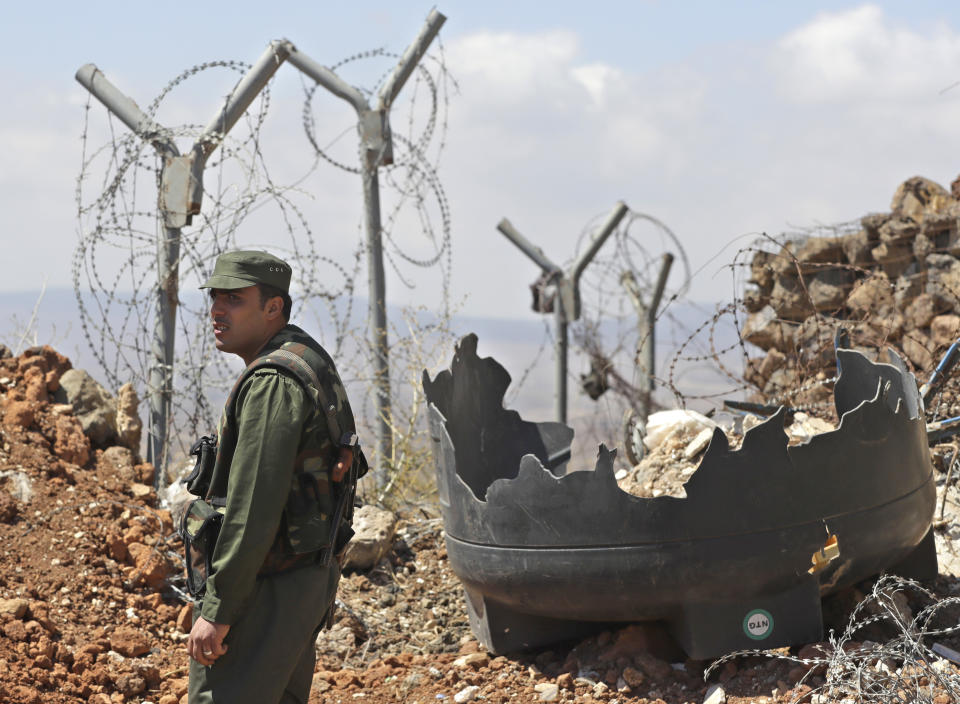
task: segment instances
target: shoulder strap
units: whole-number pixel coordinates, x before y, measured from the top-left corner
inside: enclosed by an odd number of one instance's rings
[[[254,360],[246,369],[231,393],[227,403],[228,412],[235,417],[235,398],[244,381],[256,370],[267,367],[283,369],[291,372],[315,403],[319,411],[323,415],[331,437],[331,441],[335,446],[339,443],[343,434],[337,415],[336,405],[332,403],[322,383],[314,370],[301,355],[295,352],[300,346],[288,343],[282,347]]]
[[[284,348],[280,348],[272,352],[264,358],[259,366],[264,366],[271,363],[274,359],[279,358],[288,364],[301,378],[305,376],[308,381],[308,385],[316,389],[319,395],[320,402],[325,404],[326,399],[319,379],[315,372],[305,360],[300,356]]]

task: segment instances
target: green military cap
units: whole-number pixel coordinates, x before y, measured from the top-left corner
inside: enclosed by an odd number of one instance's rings
[[[263,251],[232,251],[223,253],[217,259],[212,275],[200,288],[222,289],[226,290],[243,288],[258,284],[266,284],[288,293],[291,276],[291,269],[289,264],[275,256]]]

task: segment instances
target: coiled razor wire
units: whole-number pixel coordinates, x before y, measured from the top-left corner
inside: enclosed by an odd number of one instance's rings
[[[804,333],[784,351],[788,364],[784,376],[764,386],[752,372],[767,352],[752,348],[744,337],[755,305],[749,301],[748,285],[755,274],[754,256],[761,252],[780,268],[802,266],[785,246],[789,242],[798,245],[811,238],[839,238],[860,230],[860,221],[818,226],[775,236],[751,236],[753,241],[736,252],[727,266],[733,275],[731,302],[711,310],[685,298],[691,280],[711,262],[692,272],[681,242],[666,225],[650,215],[632,212],[585,270],[581,284],[582,317],[570,327],[578,353],[591,362],[591,376],[599,369],[613,394],[606,394],[601,405],[607,406],[607,434],[613,419],[638,401],[650,382],[637,356],[641,342],[637,321],[638,313],[620,285],[621,276],[628,271],[634,277],[642,294],[649,298],[661,266],[661,254],[671,252],[683,267],[682,273],[673,268],[655,318],[657,340],[671,342],[672,351],[657,366],[652,381],[658,392],[653,408],[671,401],[677,407],[703,406],[718,407],[723,399],[745,397],[773,406],[781,404],[836,421],[831,391],[837,377],[833,340],[838,327],[852,327],[860,337],[852,342],[876,351],[898,342],[885,329],[885,321],[877,317],[845,320],[843,312],[816,311],[802,277],[799,282],[811,310],[803,322],[779,321]],[[805,278],[813,270],[849,272],[851,279],[861,279],[872,270],[851,264],[841,255],[841,261],[803,262]],[[946,385],[952,403],[943,405],[939,394],[928,410],[928,420],[960,414],[960,392]],[[545,324],[543,341],[535,359],[520,376],[521,382],[537,364],[548,342],[553,342],[552,328]],[[585,227],[578,248],[585,246],[596,222]],[[928,375],[931,369],[915,369],[919,379]],[[960,290],[953,294],[960,301]]]
[[[873,262],[861,266],[850,263],[844,254],[837,260],[800,262],[787,247],[799,247],[812,238],[840,239],[864,228],[860,220],[816,227],[772,237],[764,234],[738,251],[729,265],[734,280],[734,298],[728,312],[742,346],[743,391],[761,396],[768,405],[782,404],[808,409],[824,417],[834,416],[834,408],[829,392],[836,380],[835,337],[840,329],[847,330],[852,346],[884,361],[888,360],[880,354],[886,347],[895,351],[921,381],[934,370],[914,361],[918,357],[905,353],[910,342],[925,347],[935,361],[936,347],[930,340],[907,329],[897,330],[882,312],[860,312],[850,315],[845,302],[832,310],[817,310],[808,285],[819,272],[835,272],[846,276],[847,284],[841,284],[845,301],[858,281],[872,277],[881,266]],[[757,278],[771,277],[774,283],[785,269],[796,280],[797,294],[807,309],[802,320],[771,318],[769,323],[793,329],[790,343],[774,344],[771,350],[749,350],[743,345],[744,335],[751,340],[750,319],[760,315],[758,300],[750,300],[761,288]],[[955,381],[949,380],[926,410],[929,421],[960,414],[959,395]],[[784,356],[777,368],[788,372],[779,380],[751,377],[751,365],[756,369],[764,357],[780,353]],[[953,291],[945,281],[939,281],[943,294],[954,308],[960,304],[960,291]],[[904,277],[889,282],[889,295],[895,297]],[[948,249],[934,249],[930,253],[949,253]],[[940,403],[945,393],[951,403]],[[749,284],[757,284],[757,289],[751,292]],[[773,285],[768,278],[767,288]]]
[[[440,156],[446,145],[447,119],[450,89],[456,89],[456,83],[445,67],[442,41],[437,37],[438,56],[428,55],[415,67],[412,84],[407,88],[413,104],[418,104],[418,96],[425,93],[428,107],[424,123],[419,125],[415,108],[407,111],[406,134],[393,130],[394,163],[380,168],[384,182],[390,186],[398,197],[382,219],[381,228],[386,247],[383,254],[404,286],[414,288],[416,284],[400,267],[402,261],[419,268],[439,266],[442,276],[443,316],[449,317],[451,259],[452,253],[450,207],[444,188],[437,176]],[[317,140],[313,104],[317,89],[315,84],[306,87],[302,114],[304,131],[318,158],[341,170],[359,175],[362,170],[335,158]],[[411,205],[418,217],[421,231],[431,252],[425,257],[417,257],[407,253],[396,240],[397,218]],[[385,57],[397,60],[401,57],[382,48],[350,56],[334,66],[334,70],[355,62]],[[375,95],[390,73],[385,71],[372,88],[362,90],[367,97]],[[435,226],[431,206],[437,209],[440,221],[439,227]]]
[[[176,337],[170,443],[184,455],[195,437],[215,427],[220,404],[240,368],[237,361],[216,352],[209,329],[207,300],[194,292],[210,274],[217,254],[234,248],[267,248],[292,263],[294,316],[313,314],[324,329],[323,343],[339,362],[344,382],[368,386],[370,352],[361,339],[368,322],[353,303],[366,247],[359,235],[351,254],[339,262],[326,254],[302,205],[310,196],[301,185],[325,161],[352,172],[358,169],[329,158],[326,152],[346,131],[321,148],[310,106],[316,86],[305,86],[304,128],[314,155],[290,183],[277,183],[261,141],[271,106],[269,84],[215,151],[205,169],[202,212],[181,232]],[[159,289],[157,251],[166,230],[156,207],[162,164],[151,143],[126,129],[106,111],[108,135],[105,145],[92,145],[91,100],[88,96],[83,118],[81,167],[75,191],[79,236],[72,263],[72,278],[82,333],[111,390],[131,381],[141,399],[150,395],[151,348]],[[413,285],[403,265],[440,268],[443,294],[434,318],[446,322],[449,315],[450,211],[437,170],[447,127],[448,87],[454,85],[445,65],[441,56],[428,55],[419,66],[405,99],[393,108],[394,114],[410,111],[405,133],[394,133],[395,164],[386,170],[385,187],[395,195],[383,228],[392,267],[404,282]],[[152,120],[178,88],[202,73],[219,70],[243,76],[251,66],[237,61],[210,61],[185,70],[169,82],[143,112]],[[273,207],[287,242],[257,242],[241,236],[244,223],[263,207]],[[393,227],[401,211],[415,209],[423,238],[432,252],[425,257],[408,252],[395,235]],[[158,137],[195,141],[204,126],[189,124],[165,128]],[[357,421],[371,420],[370,390],[364,388]],[[394,367],[416,363],[402,354],[409,346],[398,344]],[[346,60],[395,56],[379,49]],[[392,327],[393,340],[410,333],[407,329]],[[447,329],[433,320],[435,329]]]
[[[775,659],[804,666],[808,671],[796,685],[808,684],[818,672],[825,682],[812,690],[829,701],[847,701],[858,704],[863,703],[903,704],[960,701],[960,676],[948,662],[935,652],[936,640],[955,635],[960,629],[956,616],[960,601],[957,597],[939,597],[915,581],[885,574],[876,581],[870,594],[854,607],[842,634],[831,633],[820,657],[802,658],[777,651],[743,650],[728,654],[711,664],[704,672],[705,680],[724,663],[743,657],[754,656]],[[864,631],[870,626],[879,626],[892,633],[882,644],[864,638]],[[910,593],[927,603],[914,616],[903,606],[905,593]],[[809,691],[794,698],[794,702],[814,700]]]
[[[731,304],[712,311],[689,300],[687,295],[694,273],[682,242],[665,223],[650,214],[630,211],[583,273],[580,284],[581,318],[570,326],[573,345],[583,357],[602,370],[612,394],[604,394],[594,418],[596,431],[608,440],[611,429],[620,422],[625,410],[634,408],[650,382],[637,356],[642,341],[638,323],[638,311],[621,283],[624,273],[631,273],[647,305],[660,272],[663,254],[670,253],[675,259],[654,319],[657,340],[671,342],[672,352],[655,370],[654,385],[670,394],[678,406],[685,407],[694,402],[712,403],[748,388],[741,373],[746,351],[733,323],[736,305]],[[536,355],[511,387],[509,399],[518,397],[521,387],[554,339],[553,327],[544,319],[544,331]],[[695,381],[689,382],[684,378],[705,369],[709,371],[713,388],[725,381],[724,388],[707,392]],[[587,246],[596,228],[598,217],[583,228],[576,247],[578,252]],[[571,383],[580,382],[571,368]],[[576,258],[576,253],[564,266],[568,268]]]

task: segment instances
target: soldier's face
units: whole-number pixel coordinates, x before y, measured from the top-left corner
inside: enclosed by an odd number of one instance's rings
[[[210,289],[211,305],[210,309],[216,348],[221,351],[238,354],[246,360],[248,356],[255,355],[269,335],[269,319],[267,313],[260,303],[260,291],[256,286],[229,290]]]

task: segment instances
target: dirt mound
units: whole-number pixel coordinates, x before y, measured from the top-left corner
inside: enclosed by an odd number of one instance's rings
[[[0,539],[3,545],[3,573],[0,577],[0,701],[45,703],[131,701],[147,695],[166,704],[178,701],[185,693],[184,664],[178,619],[184,606],[165,583],[178,569],[170,512],[156,508],[152,465],[135,463],[128,448],[93,449],[70,405],[53,403],[51,394],[59,390],[59,377],[70,368],[70,362],[47,346],[0,360],[0,383],[3,387],[0,463]]]

